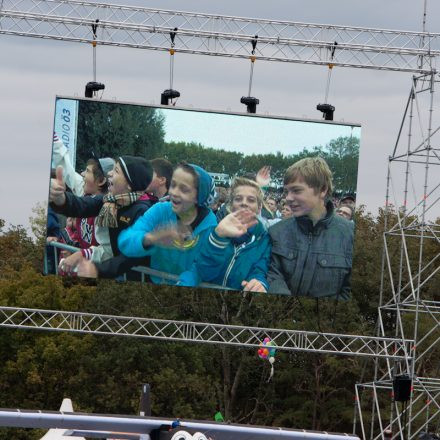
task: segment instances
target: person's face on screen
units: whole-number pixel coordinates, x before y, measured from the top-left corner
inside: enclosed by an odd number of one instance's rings
[[[275,200],[271,198],[268,198],[266,201],[268,207],[272,213],[276,213],[277,209],[277,204]]]
[[[182,214],[195,207],[197,202],[197,191],[195,184],[194,176],[190,173],[181,168],[177,168],[173,173],[169,190],[170,199],[172,206],[172,210],[177,214]]]
[[[282,219],[289,218],[293,216],[293,212],[289,204],[285,203],[282,208],[281,211],[281,213]]]
[[[286,202],[292,210],[292,214],[294,217],[307,216],[314,220],[320,218],[325,207],[324,203],[326,191],[319,191],[311,187],[301,178],[297,178],[297,179],[289,183],[284,187],[286,194]]]
[[[349,206],[341,206],[337,209],[336,213],[342,217],[346,218],[347,220],[351,220],[352,218],[352,212]]]
[[[260,208],[258,204],[257,191],[256,189],[250,186],[238,186],[235,190],[232,198],[231,209],[232,212],[236,212],[240,209],[247,209],[257,214],[259,213]]]
[[[100,187],[94,175],[93,165],[92,164],[88,164],[85,169],[81,174],[84,180],[84,194],[88,195],[92,195],[96,194],[100,191]]]
[[[123,194],[131,191],[129,184],[120,166],[119,162],[116,162],[113,170],[108,173],[109,188],[109,192],[113,195]]]

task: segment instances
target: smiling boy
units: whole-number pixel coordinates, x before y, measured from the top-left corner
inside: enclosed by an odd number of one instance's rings
[[[92,197],[88,196],[78,197],[66,191],[62,167],[57,168],[57,178],[51,180],[49,198],[52,208],[57,212],[69,216],[79,217],[96,216],[96,226],[102,230],[102,235],[108,242],[109,252],[104,259],[101,254],[105,250],[103,241],[94,250],[92,256],[81,252],[74,253],[63,262],[61,267],[63,271],[71,272],[74,268],[79,268],[78,275],[83,276],[96,276],[110,278],[117,276],[134,266],[146,262],[132,260],[128,261],[125,257],[121,255],[117,246],[117,240],[120,232],[131,225],[151,207],[153,203],[142,198],[152,179],[153,169],[149,161],[143,158],[125,155],[119,157],[115,163],[113,170],[108,173],[109,193],[105,196],[99,195]],[[130,272],[126,275],[130,279],[137,279],[139,274]],[[89,259],[94,262],[86,266],[84,258]],[[97,252],[99,258],[94,258]]]
[[[301,159],[287,169],[284,180],[284,187],[286,194],[286,202],[294,215],[276,224],[269,229],[272,243],[271,263],[268,274],[269,293],[315,297],[334,297],[348,299],[350,292],[350,280],[352,260],[353,232],[353,225],[345,219],[335,215],[333,205],[330,198],[333,191],[332,174],[325,160],[318,157]]]

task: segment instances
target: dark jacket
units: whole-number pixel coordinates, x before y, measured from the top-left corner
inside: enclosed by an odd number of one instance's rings
[[[152,206],[153,202],[150,200],[139,200],[129,206],[119,208],[117,218],[118,227],[109,229],[110,242],[114,257],[100,263],[95,263],[100,278],[114,278],[122,274],[127,272],[127,278],[131,280],[141,280],[141,274],[132,271],[128,272],[131,267],[136,266],[149,266],[149,260],[145,258],[128,258],[121,254],[117,246],[117,242],[120,232],[130,226]],[[50,205],[55,211],[66,216],[75,217],[96,217],[99,213],[103,204],[103,195],[78,197],[66,191],[66,203],[62,206]]]
[[[272,245],[271,263],[268,273],[269,293],[315,297],[335,297],[343,299],[349,299],[354,228],[352,223],[341,217],[335,215],[332,203],[327,202],[327,215],[313,226],[312,221],[306,216],[289,218],[274,225],[269,229]]]

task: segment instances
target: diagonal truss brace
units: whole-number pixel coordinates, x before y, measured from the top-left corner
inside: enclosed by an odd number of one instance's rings
[[[72,0],[3,0],[0,4],[0,33],[13,35],[89,43],[93,42],[91,26],[99,19],[98,44],[157,50],[170,50],[170,32],[176,28],[175,52],[241,58],[249,58],[251,51],[251,42],[258,34],[258,43],[255,54],[256,59],[322,65],[332,64],[336,66],[425,73],[435,70],[434,61],[440,54],[440,33],[414,32],[393,30],[292,22],[173,11]]]
[[[298,330],[277,329],[216,324],[106,315],[77,312],[46,310],[11,307],[0,307],[0,328],[35,329],[53,331],[63,331],[101,335],[115,335],[173,341],[179,341],[226,345],[247,348],[257,348],[265,337],[269,336],[278,350],[308,352],[352,356],[403,360],[409,358],[409,351],[412,341],[408,340],[366,336],[313,332]]]

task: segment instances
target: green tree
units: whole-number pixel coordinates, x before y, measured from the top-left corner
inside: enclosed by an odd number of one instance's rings
[[[78,113],[77,148],[76,170],[84,169],[86,163],[93,151],[97,157],[111,157],[116,158],[122,154],[141,156],[150,159],[160,156],[164,141],[164,117],[157,109],[140,106],[86,101],[80,101]]]
[[[359,153],[359,138],[353,137],[341,137],[332,140],[325,147],[317,146],[311,149],[305,148],[297,154],[284,155],[280,152],[273,153],[244,155],[243,153],[205,147],[201,144],[180,142],[169,142],[164,145],[162,155],[175,164],[183,159],[190,163],[195,163],[205,168],[208,172],[229,174],[232,178],[237,175],[254,174],[264,166],[270,166],[272,180],[281,188],[286,169],[295,162],[307,157],[321,156],[327,161],[333,173],[334,186],[337,193],[356,192]]]
[[[356,193],[359,156],[359,138],[355,137],[340,137],[330,141],[325,150],[320,152],[320,153],[326,160],[333,173],[334,187],[339,191],[343,193],[349,192]]]

